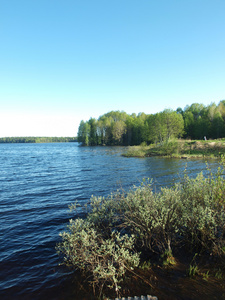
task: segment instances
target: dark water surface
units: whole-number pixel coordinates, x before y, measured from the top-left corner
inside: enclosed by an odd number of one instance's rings
[[[59,232],[65,229],[68,220],[71,216],[68,210],[68,205],[76,201],[82,206],[90,199],[91,195],[107,195],[120,187],[127,189],[133,185],[139,185],[143,178],[152,177],[156,191],[160,186],[167,186],[179,179],[187,163],[188,171],[193,175],[205,169],[205,163],[199,160],[191,161],[166,159],[162,158],[125,158],[120,155],[124,148],[116,147],[78,147],[78,143],[55,143],[53,144],[0,144],[0,288],[0,299],[70,299],[70,291],[58,293],[65,280],[69,276],[64,269],[59,267],[59,258],[55,251],[55,244],[60,241]],[[212,163],[214,168],[216,163]]]

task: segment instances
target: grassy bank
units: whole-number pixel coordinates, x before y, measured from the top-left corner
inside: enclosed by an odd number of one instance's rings
[[[209,176],[205,177],[200,173],[195,179],[189,178],[185,173],[182,180],[171,188],[162,188],[159,193],[153,193],[151,182],[143,182],[141,186],[126,192],[120,191],[107,197],[92,197],[85,219],[78,218],[70,221],[67,231],[62,233],[62,242],[56,247],[63,259],[63,263],[81,273],[87,285],[88,281],[98,295],[108,295],[112,298],[119,295],[133,295],[138,291],[159,296],[160,277],[168,282],[168,273],[183,281],[183,287],[188,289],[190,282],[186,279],[197,277],[209,282],[216,282],[223,281],[225,273],[225,180],[223,176],[225,161],[222,157],[221,166],[214,175],[209,171]],[[225,297],[225,286],[219,285],[220,291]],[[71,209],[76,211],[76,205],[72,205]]]
[[[136,146],[131,146],[126,153],[123,154],[123,156],[128,157],[142,157],[159,156],[179,158],[185,158],[183,159],[192,158],[217,158],[221,157],[221,155],[225,154],[225,139],[220,139],[218,140],[201,141],[197,140],[170,140],[161,144],[156,144],[158,145],[153,144],[148,146],[144,145]]]

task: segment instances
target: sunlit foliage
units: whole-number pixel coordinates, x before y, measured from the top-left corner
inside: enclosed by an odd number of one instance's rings
[[[163,143],[174,138],[186,138],[203,140],[204,138],[211,139],[215,139],[225,137],[225,99],[217,105],[213,103],[208,106],[202,105],[204,104],[194,103],[190,106],[186,106],[183,111],[180,107],[175,111],[168,109],[155,114],[148,114],[142,113],[129,115],[123,111],[112,111],[101,116],[97,119],[90,118],[87,122],[81,121],[78,132],[78,141],[85,145],[139,145],[144,142],[148,144],[153,143]]]
[[[181,181],[170,188],[163,188],[158,192],[153,192],[151,180],[143,181],[140,187],[135,187],[128,192],[119,191],[106,197],[92,197],[89,204],[87,214],[85,219],[70,220],[67,231],[61,233],[62,241],[57,248],[59,253],[63,255],[65,264],[80,270],[89,278],[90,283],[101,290],[105,285],[112,288],[119,289],[119,282],[125,278],[125,272],[135,272],[136,266],[142,268],[145,260],[151,265],[151,258],[153,254],[163,259],[163,265],[171,265],[176,263],[173,253],[178,253],[180,249],[193,256],[197,253],[211,259],[219,259],[224,261],[225,257],[225,186],[224,171],[225,161],[222,156],[221,165],[215,174],[208,170],[208,175],[204,176],[201,172],[196,178],[191,178],[185,173]],[[76,205],[72,205],[71,209],[76,209]]]

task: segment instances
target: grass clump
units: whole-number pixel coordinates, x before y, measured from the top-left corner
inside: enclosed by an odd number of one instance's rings
[[[175,254],[180,252],[192,255],[198,252],[198,257],[202,256],[211,260],[220,261],[221,274],[216,275],[221,278],[225,268],[225,186],[224,171],[225,159],[221,158],[221,165],[215,174],[210,173],[205,178],[201,172],[196,178],[190,178],[185,174],[182,180],[171,188],[163,188],[157,193],[153,192],[151,182],[143,182],[141,186],[135,187],[127,192],[119,191],[106,197],[92,197],[90,201],[89,210],[85,219],[70,220],[67,231],[61,233],[62,241],[57,247],[58,252],[63,255],[65,264],[81,271],[88,277],[91,284],[101,292],[105,286],[112,288],[118,293],[120,289],[120,284],[128,273],[133,274],[138,271],[138,266],[142,269],[150,268],[153,258],[163,262],[163,266],[171,266],[176,263]],[[200,272],[197,263],[192,261],[187,272],[191,278]]]
[[[122,156],[127,157],[144,157],[148,156],[149,151],[151,148],[151,146],[147,146],[146,144],[143,144],[139,146],[129,146],[127,152],[122,154]]]
[[[194,265],[190,265],[187,271],[187,275],[192,278],[193,278],[200,273],[199,272],[198,266]]]
[[[190,140],[174,139],[170,139],[158,144],[134,146],[129,147],[127,152],[123,154],[123,156],[130,157],[142,157],[157,156],[161,156],[179,158],[219,158],[225,154],[225,141],[220,139],[221,140],[210,140],[208,141]]]

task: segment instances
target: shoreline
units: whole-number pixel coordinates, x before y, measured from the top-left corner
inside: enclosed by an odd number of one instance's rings
[[[194,140],[170,140],[166,142],[157,145],[153,144],[149,145],[129,146],[127,152],[123,153],[122,156],[127,157],[137,157],[142,158],[155,156],[160,157],[174,158],[181,159],[217,159],[221,158],[221,156],[225,154],[225,140],[212,140],[206,141]]]

